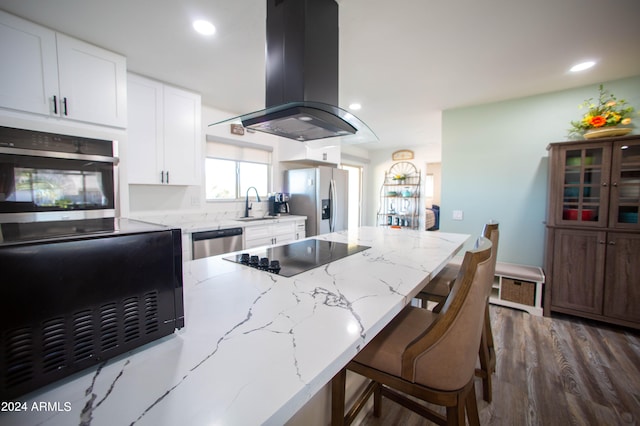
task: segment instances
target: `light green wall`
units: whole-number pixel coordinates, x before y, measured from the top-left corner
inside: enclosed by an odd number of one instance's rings
[[[584,111],[577,108],[585,99],[598,96],[598,88],[597,84],[575,89],[478,106],[443,111],[442,152],[442,182],[441,231],[480,234],[483,224],[491,220],[499,221],[501,230],[498,261],[541,266],[543,262],[547,187],[548,158],[546,148],[549,143],[566,140],[570,121],[578,119]],[[640,76],[625,79],[605,82],[603,86],[619,98],[624,98],[638,110],[640,106]],[[452,221],[453,210],[463,210],[463,221]],[[640,118],[636,114],[634,134],[640,133]]]

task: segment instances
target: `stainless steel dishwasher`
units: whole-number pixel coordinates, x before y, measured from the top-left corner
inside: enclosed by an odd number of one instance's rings
[[[192,235],[192,256],[193,260],[240,250],[242,249],[242,228],[229,228],[224,229],[200,232],[194,232]]]

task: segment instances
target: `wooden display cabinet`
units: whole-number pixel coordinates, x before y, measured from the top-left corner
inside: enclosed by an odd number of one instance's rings
[[[597,141],[553,143],[549,145],[549,191],[545,263],[547,278],[544,307],[545,316],[556,311],[640,329],[640,223],[638,217],[640,206],[640,135],[618,138],[604,138]]]

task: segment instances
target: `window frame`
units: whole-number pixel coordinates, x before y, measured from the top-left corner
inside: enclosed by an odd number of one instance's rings
[[[246,196],[241,193],[240,185],[241,185],[240,173],[241,163],[250,164],[260,164],[266,166],[267,181],[266,188],[267,193],[263,194],[258,194],[262,197],[268,197],[269,192],[269,188],[271,188],[272,180],[272,163],[266,163],[250,161],[237,160],[212,156],[205,156],[205,177],[205,202],[223,202],[244,200]],[[235,183],[234,187],[235,193],[235,198],[208,198],[206,184],[207,180],[206,171],[207,170],[206,163],[208,159],[232,162],[235,163]]]

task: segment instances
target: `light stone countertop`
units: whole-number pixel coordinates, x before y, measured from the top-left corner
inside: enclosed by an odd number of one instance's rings
[[[234,425],[283,424],[317,392],[417,294],[424,279],[435,275],[462,247],[469,235],[370,227],[363,227],[353,232],[343,231],[312,238],[372,246],[364,251],[289,278],[261,271],[224,260],[224,255],[186,262],[184,272],[186,327],[171,335],[18,399],[26,404],[24,412],[0,412],[0,425],[173,425]],[[33,411],[33,403],[50,403],[49,410]]]
[[[220,217],[220,215],[214,214],[210,215],[205,213],[200,215],[185,215],[183,216],[174,214],[145,216],[133,216],[134,219],[163,225],[181,229],[183,234],[239,227],[245,228],[248,227],[265,225],[271,223],[278,223],[291,221],[306,220],[306,216],[294,215],[282,215],[274,218],[268,217],[262,220],[244,221],[233,218]]]

